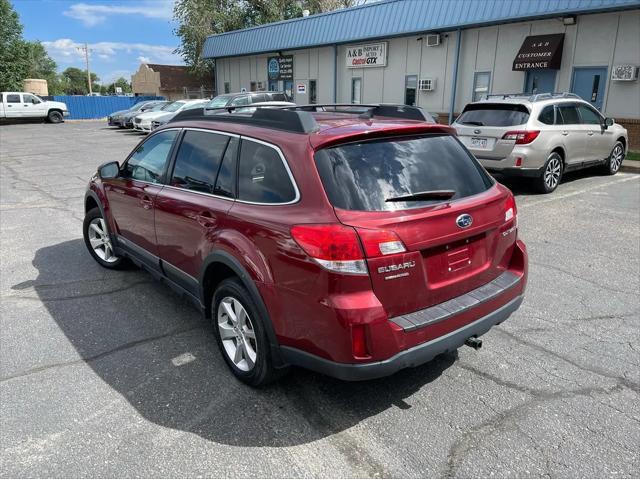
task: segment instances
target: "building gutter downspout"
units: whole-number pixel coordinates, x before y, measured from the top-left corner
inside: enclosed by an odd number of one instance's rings
[[[337,103],[337,75],[338,53],[338,47],[335,43],[332,49],[334,49],[333,82],[333,103]]]
[[[455,59],[453,73],[453,82],[448,119],[448,123],[452,125],[455,107],[456,95],[457,80],[458,74],[458,67],[460,54],[461,42],[461,37],[462,29],[457,29],[457,41]]]

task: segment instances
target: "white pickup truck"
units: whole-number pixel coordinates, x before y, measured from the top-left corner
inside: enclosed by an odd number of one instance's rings
[[[64,117],[70,115],[65,103],[53,101],[46,101],[31,93],[15,92],[0,92],[0,120],[5,119],[17,119],[40,118],[45,119],[51,123],[59,123],[63,121]]]

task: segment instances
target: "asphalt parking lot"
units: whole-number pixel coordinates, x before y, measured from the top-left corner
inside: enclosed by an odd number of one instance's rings
[[[345,383],[298,369],[279,383],[258,391],[234,380],[216,347],[211,329],[190,304],[142,271],[105,271],[91,259],[81,239],[84,186],[99,163],[122,159],[142,137],[135,133],[110,129],[100,122],[81,123],[0,125],[0,298],[0,475],[4,477],[464,477],[637,477],[640,465],[640,175],[621,173],[611,178],[591,171],[570,175],[553,195],[534,195],[522,182],[510,183],[518,197],[520,232],[530,251],[530,278],[525,303],[515,315],[485,336],[482,351],[465,348],[389,378],[361,383]]]

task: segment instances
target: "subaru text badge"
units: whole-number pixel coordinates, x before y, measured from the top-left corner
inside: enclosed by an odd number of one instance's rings
[[[462,228],[466,228],[470,226],[473,222],[473,219],[471,215],[467,214],[463,214],[459,216],[458,216],[456,220],[456,223],[458,227]]]

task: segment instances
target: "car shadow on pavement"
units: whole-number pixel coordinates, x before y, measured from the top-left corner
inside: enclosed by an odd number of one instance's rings
[[[207,440],[235,446],[256,447],[264,446],[277,447],[304,444],[341,432],[389,408],[408,409],[414,393],[434,381],[457,360],[457,352],[443,355],[420,367],[402,371],[388,378],[356,383],[344,382],[296,368],[278,382],[261,389],[253,389],[239,382],[232,376],[218,350],[212,329],[192,305],[146,273],[136,269],[121,271],[102,270],[90,257],[82,240],[78,239],[38,249],[32,262],[39,272],[36,280],[13,286],[14,291],[33,288],[53,319],[83,360],[107,385],[115,390],[146,420],[161,426],[196,434]],[[72,395],[83,394],[85,386],[68,385],[79,388]],[[67,367],[79,367],[75,361]]]
[[[514,195],[518,196],[525,195],[545,195],[536,191],[533,185],[533,180],[528,178],[509,177],[497,174],[493,177],[499,182],[510,189]],[[600,171],[597,166],[580,170],[571,171],[563,175],[559,188],[561,188],[563,184],[567,184],[587,178],[593,177],[604,176],[605,174]],[[557,194],[557,190],[549,194],[552,195]]]

